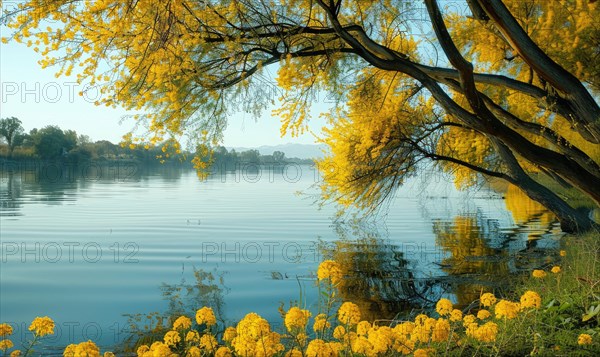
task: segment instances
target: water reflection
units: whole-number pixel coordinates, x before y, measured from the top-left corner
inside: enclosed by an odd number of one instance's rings
[[[506,207],[511,213],[515,224],[519,227],[519,231],[527,234],[531,244],[535,245],[535,241],[540,238],[543,234],[552,233],[559,225],[556,216],[541,204],[531,199],[517,187],[513,185],[509,185],[505,194],[505,201]]]
[[[395,244],[394,238],[380,232],[381,224],[367,224],[359,222],[339,224],[335,226],[339,239],[324,249],[324,255],[340,263],[346,277],[339,287],[342,299],[357,303],[364,317],[371,320],[382,319],[387,320],[415,309],[430,309],[441,296],[453,296],[458,306],[466,307],[480,296],[482,292],[492,291],[502,296],[514,288],[515,274],[525,273],[550,263],[556,256],[556,240],[546,233],[554,232],[556,221],[547,211],[531,203],[520,206],[515,202],[525,199],[517,192],[509,191],[507,204],[515,215],[516,227],[512,229],[503,228],[498,220],[487,218],[482,214],[458,215],[450,219],[436,219],[431,222],[436,246],[425,259],[405,244]],[[437,267],[428,274],[422,274],[428,264]],[[546,237],[544,244],[536,245],[540,237]]]

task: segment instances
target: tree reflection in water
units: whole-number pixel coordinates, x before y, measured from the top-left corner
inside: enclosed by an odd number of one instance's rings
[[[413,255],[403,251],[404,245],[394,243],[393,237],[383,236],[378,229],[380,225],[366,223],[357,220],[336,225],[338,240],[322,248],[325,259],[332,259],[341,264],[345,277],[339,286],[341,300],[354,302],[360,307],[363,318],[371,320],[387,320],[430,308],[443,296],[454,295],[458,306],[465,308],[479,297],[482,292],[492,291],[501,296],[511,289],[515,281],[514,276],[551,263],[555,259],[556,252],[551,243],[542,248],[535,245],[537,239],[547,233],[553,232],[556,220],[546,212],[530,205],[512,206],[515,201],[524,199],[518,192],[507,192],[507,208],[512,209],[518,226],[508,229],[502,228],[497,220],[487,218],[480,214],[469,216],[457,216],[449,220],[434,220],[432,229],[436,237],[437,260],[430,262],[437,266],[437,273],[427,276],[413,267],[418,263],[422,265],[417,269],[423,269],[422,262],[413,260]]]

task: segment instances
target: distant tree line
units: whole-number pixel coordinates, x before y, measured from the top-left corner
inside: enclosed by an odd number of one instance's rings
[[[88,135],[79,135],[73,130],[64,130],[57,126],[49,125],[39,129],[35,128],[26,133],[20,120],[14,117],[0,119],[0,160],[32,160],[59,161],[72,164],[78,164],[91,161],[98,162],[109,162],[119,160],[129,160],[151,165],[156,164],[173,164],[191,166],[192,153],[179,149],[177,145],[168,140],[159,144],[122,142],[118,144],[105,140],[92,142]],[[248,164],[273,165],[290,163],[305,164],[312,164],[312,160],[308,159],[286,158],[284,153],[280,151],[275,151],[270,155],[261,155],[258,150],[235,151],[234,149],[228,150],[224,147],[215,147],[210,158],[213,168],[217,170],[234,170],[241,164]]]

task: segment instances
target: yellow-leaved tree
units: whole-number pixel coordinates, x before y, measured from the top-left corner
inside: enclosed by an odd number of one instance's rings
[[[315,91],[328,92],[338,103],[328,114],[330,124],[323,139],[331,153],[324,161],[323,197],[344,204],[372,208],[386,199],[393,190],[427,161],[453,173],[461,187],[479,182],[482,176],[507,180],[557,215],[565,231],[589,230],[595,223],[537,180],[543,176],[577,189],[598,206],[600,202],[600,107],[596,99],[600,86],[600,31],[596,19],[600,18],[600,2],[589,0],[458,0],[453,1],[371,0],[103,0],[82,2],[62,0],[29,0],[7,10],[1,19],[14,31],[2,41],[22,41],[40,53],[42,66],[58,66],[58,74],[76,74],[79,80],[98,85],[106,95],[100,104],[119,105],[147,113],[137,118],[146,131],[138,134],[152,142],[190,132],[203,144],[212,145],[220,141],[231,103],[244,103],[246,111],[259,113],[273,103],[271,96],[261,94],[265,84],[260,72],[277,63],[277,83],[284,93],[277,114],[282,118],[282,132],[300,133],[309,125],[311,98]]]

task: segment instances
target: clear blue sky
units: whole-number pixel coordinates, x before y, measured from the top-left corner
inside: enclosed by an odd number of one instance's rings
[[[37,62],[40,58],[38,54],[23,44],[11,42],[7,44],[0,44],[0,118],[17,117],[22,121],[26,131],[48,125],[57,125],[64,129],[73,129],[79,134],[89,135],[93,141],[104,139],[119,143],[122,136],[132,128],[135,123],[130,119],[122,121],[122,117],[127,114],[126,110],[95,106],[93,103],[98,93],[91,90],[87,96],[82,97],[77,94],[86,87],[75,83],[75,76],[55,78],[53,68],[42,69]],[[229,119],[229,125],[225,133],[224,146],[256,147],[262,145],[273,145],[291,142],[298,143],[314,143],[314,137],[308,134],[295,138],[288,136],[280,138],[280,120],[272,115],[268,109],[257,122],[251,115],[241,113],[233,115]],[[315,116],[311,124],[311,130],[319,132],[324,123]],[[9,35],[6,27],[0,26],[0,37]],[[322,105],[315,110],[326,110]]]

